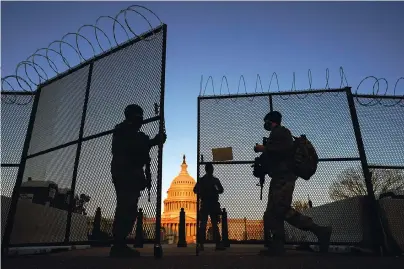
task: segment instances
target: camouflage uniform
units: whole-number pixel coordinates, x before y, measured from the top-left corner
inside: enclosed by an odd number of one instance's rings
[[[266,223],[265,227],[271,231],[273,236],[273,243],[283,249],[283,244],[285,239],[284,224],[284,220],[295,227],[305,231],[311,231],[320,236],[324,229],[324,227],[317,226],[310,217],[303,215],[291,207],[292,199],[296,181],[298,177],[291,171],[291,166],[293,159],[293,138],[291,132],[283,126],[277,125],[271,132],[266,145],[266,152],[268,160],[271,179],[267,205],[265,216]]]
[[[194,188],[194,192],[199,193],[201,201],[201,207],[199,213],[200,219],[199,240],[198,240],[201,245],[203,245],[206,239],[206,228],[209,214],[213,230],[214,239],[217,245],[219,245],[221,241],[221,238],[218,225],[221,212],[219,200],[219,194],[223,193],[224,189],[219,179],[211,175],[205,175],[200,178]],[[215,185],[217,188],[216,190]]]
[[[140,195],[140,191],[144,190],[149,183],[146,179],[143,167],[149,160],[149,153],[150,147],[156,143],[145,134],[132,126],[129,122],[125,121],[115,126],[112,141],[112,152],[113,156],[111,164],[111,168],[112,180],[116,190],[117,204],[115,212],[115,217],[113,225],[113,232],[114,240],[116,245],[124,245],[126,238],[131,232],[136,219],[138,207],[138,202]]]

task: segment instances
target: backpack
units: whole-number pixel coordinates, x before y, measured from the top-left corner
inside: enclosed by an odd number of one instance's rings
[[[317,169],[318,161],[318,156],[314,147],[311,142],[307,139],[306,135],[302,135],[299,137],[294,137],[293,135],[294,141],[294,154],[293,158],[294,164],[294,171],[297,176],[302,178],[305,180],[309,180],[315,173]]]

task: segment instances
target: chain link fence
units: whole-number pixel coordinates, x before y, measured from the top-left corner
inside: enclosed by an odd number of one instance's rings
[[[25,92],[5,92],[1,94],[2,105],[1,103],[1,177],[1,235],[3,239],[4,228],[7,222],[13,190],[16,180],[20,161],[32,107],[32,103],[28,102],[33,98],[34,94]]]
[[[110,173],[111,153],[111,141],[113,128],[124,119],[123,109],[130,103],[139,104],[144,110],[145,123],[141,130],[151,137],[162,131],[163,125],[165,56],[166,44],[166,25],[162,25],[105,53],[100,55],[40,86],[36,92],[34,102],[24,106],[2,104],[2,208],[3,196],[7,197],[14,213],[11,220],[1,225],[6,227],[4,242],[8,242],[10,246],[79,244],[90,242],[94,218],[97,209],[101,209],[101,232],[105,235],[104,240],[109,242],[111,238],[116,199]],[[143,192],[138,204],[148,221],[144,221],[145,241],[159,243],[159,220],[161,213],[161,169],[162,148],[153,148],[151,152],[151,165],[152,183],[150,203],[147,198],[147,189]],[[136,227],[128,238],[128,242],[133,242]],[[29,144],[24,151],[23,147],[26,133]],[[16,188],[16,195],[11,199],[12,187]],[[17,177],[21,155],[20,178]],[[28,121],[32,109],[33,119]],[[8,168],[6,162],[15,165]],[[160,108],[156,113],[156,106]]]
[[[381,220],[385,239],[393,248],[400,249],[404,253],[404,234],[403,232],[404,218],[401,213],[404,209],[404,127],[404,107],[403,98],[399,96],[376,96],[354,95],[356,108],[361,129],[366,156],[371,175],[371,179],[374,193],[379,205]]]
[[[369,168],[371,173],[373,165],[390,165],[389,169],[403,169],[404,155],[404,132],[400,126],[404,126],[404,110],[402,106],[384,107],[380,105],[369,107],[362,106],[356,95],[352,95],[350,88],[315,91],[249,94],[243,95],[203,96],[198,97],[198,179],[204,175],[204,164],[214,163],[214,175],[220,179],[225,190],[220,197],[221,208],[226,208],[228,219],[228,232],[229,240],[234,243],[263,242],[263,216],[267,203],[270,178],[267,177],[263,190],[263,199],[260,201],[260,189],[257,185],[259,180],[253,176],[251,166],[258,155],[253,149],[256,143],[262,143],[263,137],[269,136],[263,127],[263,117],[270,111],[280,111],[283,116],[282,124],[289,128],[295,137],[305,134],[315,147],[320,158],[317,173],[308,181],[297,179],[292,205],[295,209],[311,217],[318,225],[329,225],[333,227],[331,245],[357,245],[368,246],[374,244],[376,237],[373,233],[378,226],[374,222],[371,196],[385,191],[375,180],[376,172],[366,179],[364,175]],[[285,222],[286,241],[290,244],[317,244],[317,239],[312,233],[300,231]],[[213,162],[212,149],[232,147],[233,161]],[[396,180],[395,186],[404,189],[402,170],[394,170],[397,172],[384,173],[381,181],[391,181],[394,176]],[[373,183],[374,193],[369,195],[366,186],[366,181]],[[396,240],[404,235],[396,229]],[[359,143],[363,139],[364,147]],[[399,219],[391,214],[391,218]],[[401,219],[400,226],[404,224]]]

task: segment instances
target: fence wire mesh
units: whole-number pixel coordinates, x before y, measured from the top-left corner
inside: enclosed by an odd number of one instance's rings
[[[163,55],[165,48],[165,25],[144,34],[152,37],[133,40],[108,53],[88,62],[81,67],[49,82],[41,88],[34,122],[21,186],[18,186],[20,195],[17,203],[13,227],[9,245],[43,244],[59,244],[89,241],[97,208],[101,208],[101,231],[108,235],[102,240],[110,240],[116,202],[110,171],[111,159],[111,141],[113,128],[124,119],[123,109],[129,104],[135,103],[143,107],[146,122],[141,129],[152,138],[159,132],[162,114],[155,114],[155,104],[159,105],[163,91],[161,84],[165,62]],[[8,145],[4,160],[20,163],[23,143],[28,122],[31,105],[19,106],[13,104],[12,108],[18,110],[19,115],[10,111],[2,112],[2,146]],[[143,209],[145,218],[143,222],[145,239],[156,240],[155,223],[157,213],[157,202],[161,193],[157,192],[159,168],[158,147],[151,149],[151,170],[152,178],[151,201],[147,202],[147,190],[142,194],[138,207]],[[9,182],[17,175],[18,168],[2,169],[2,201],[3,199],[3,183],[9,186],[14,184]],[[69,202],[72,194],[74,196],[69,230]],[[135,227],[128,239],[134,239]],[[77,164],[77,177],[73,176]],[[84,115],[84,126],[80,126]],[[78,163],[75,159],[79,153]],[[14,117],[22,117],[21,121]]]
[[[404,106],[399,103],[404,99],[401,97],[391,97],[385,98],[356,96],[355,103],[367,158],[372,175],[371,179],[374,192],[380,208],[382,221],[385,235],[388,239],[393,241],[401,251],[404,251],[404,235],[403,228],[404,220],[401,213],[404,209],[404,128]]]
[[[199,97],[199,146],[198,159],[199,171],[198,178],[204,175],[204,164],[213,161],[212,148],[232,147],[233,161],[214,163],[215,174],[221,181],[225,190],[220,197],[221,207],[226,208],[228,216],[228,232],[229,240],[243,242],[263,240],[263,215],[266,208],[270,178],[266,178],[262,201],[259,200],[260,188],[256,185],[259,180],[252,175],[252,165],[257,154],[253,150],[254,145],[262,142],[262,138],[268,135],[263,126],[263,118],[271,109],[279,111],[283,114],[282,124],[289,128],[295,136],[306,134],[316,148],[320,161],[316,174],[308,181],[297,179],[291,207],[313,218],[318,225],[329,225],[333,227],[331,244],[371,244],[373,238],[371,225],[364,225],[370,221],[370,208],[354,129],[355,123],[351,115],[347,94],[350,88],[301,93],[298,92]],[[403,126],[403,108],[399,106],[385,108],[381,106],[364,107],[356,102],[356,107],[368,160],[370,164],[403,165],[403,133],[399,126]],[[313,234],[299,230],[285,222],[286,242],[291,243],[316,243],[317,239]],[[398,184],[403,189],[403,178],[397,176]],[[375,182],[374,188],[380,186]]]
[[[13,189],[16,181],[18,170],[29,121],[32,107],[32,104],[28,102],[33,98],[33,94],[23,93],[2,93],[1,94],[2,103],[1,108],[1,191],[1,237],[3,237],[4,229],[7,221]],[[26,105],[16,105],[15,103],[22,104]]]
[[[396,105],[398,101],[404,99],[399,97],[380,100],[376,97],[368,98],[359,97],[355,99],[355,104],[361,129],[365,149],[369,165],[384,166],[399,166],[404,167],[404,127],[404,106]],[[383,103],[378,103],[379,101]]]
[[[32,155],[79,139],[79,134],[82,114],[89,71],[89,66],[86,66],[72,73],[41,88],[39,101],[35,116],[35,118],[28,155]]]
[[[25,102],[30,101],[33,97],[34,93],[3,93],[2,91],[1,96],[2,101],[1,106],[1,164],[19,164],[21,159],[21,155],[23,148],[32,107],[32,102],[25,105],[18,105],[7,102],[10,101],[17,100],[20,102]]]

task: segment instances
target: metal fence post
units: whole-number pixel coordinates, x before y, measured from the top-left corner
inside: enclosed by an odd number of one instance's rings
[[[10,243],[11,235],[13,228],[15,215],[17,208],[18,198],[19,200],[20,187],[22,183],[25,170],[26,162],[32,134],[38,106],[40,98],[41,92],[41,88],[39,87],[36,92],[30,116],[29,124],[28,125],[25,139],[20,161],[18,172],[11,199],[11,202],[7,218],[6,226],[4,232],[2,243],[2,253],[7,254],[8,247]]]
[[[197,184],[196,182],[197,185],[199,181],[200,165],[200,102],[201,100],[198,96],[197,103]],[[199,246],[200,242],[199,238],[200,228],[199,217],[200,219],[199,213],[200,215],[199,205],[200,207],[199,198],[199,191],[197,191],[197,211],[196,230],[196,256],[200,255],[199,254]]]
[[[76,184],[78,171],[78,167],[80,158],[84,128],[87,109],[89,97],[89,93],[90,89],[94,62],[91,62],[89,66],[88,76],[87,81],[85,96],[83,107],[80,127],[75,159],[73,171],[71,187],[71,191],[72,195],[70,197],[67,219],[65,235],[65,243],[69,242],[71,230],[71,220],[74,207],[73,203],[74,201]]]
[[[349,86],[345,88],[351,117],[356,140],[360,159],[365,181],[367,191],[369,200],[373,214],[372,215],[372,221],[374,232],[376,239],[374,243],[374,250],[379,254],[383,255],[384,238],[383,231],[383,227],[381,221],[380,209],[376,200],[374,192],[373,185],[371,181],[371,174],[369,169],[365,150],[356,109],[351,89]]]
[[[93,222],[93,228],[91,234],[91,241],[97,241],[101,240],[101,222],[102,218],[101,209],[100,207],[97,207]],[[92,245],[96,245],[98,242],[97,243],[93,242],[95,243],[92,242]]]
[[[181,208],[181,209],[179,217],[179,230],[178,228],[179,234],[179,239],[177,245],[177,247],[187,247],[186,236],[186,221],[184,208]]]
[[[226,208],[223,208],[222,213],[222,238],[223,246],[226,247],[230,247],[228,235],[228,221]]]
[[[154,256],[156,258],[161,258],[163,254],[161,243],[161,205],[162,183],[162,168],[163,148],[163,144],[161,139],[158,146],[158,167],[157,184],[156,219],[155,233]],[[167,25],[163,24],[163,35],[162,58],[162,69],[160,87],[161,87],[160,98],[160,106],[159,113],[160,111],[159,131],[160,135],[164,130],[164,106],[165,84],[166,58],[166,53]]]

